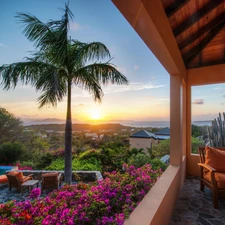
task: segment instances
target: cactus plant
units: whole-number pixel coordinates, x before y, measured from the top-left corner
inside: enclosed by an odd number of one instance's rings
[[[225,113],[223,113],[223,120],[221,114],[222,113],[219,113],[219,117],[215,118],[212,122],[212,123],[211,127],[208,127],[208,137],[209,135],[210,146],[215,147],[225,147]]]

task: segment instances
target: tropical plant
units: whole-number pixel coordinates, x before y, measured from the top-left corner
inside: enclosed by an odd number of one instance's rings
[[[200,147],[204,147],[204,141],[198,138],[194,137],[192,137],[191,140],[191,152],[194,154],[198,154],[198,148]]]
[[[78,158],[74,158],[72,161],[72,170],[76,171],[78,170],[83,171],[98,171],[102,172],[102,166],[100,161],[94,158],[82,160]],[[53,160],[51,164],[44,169],[48,170],[63,170],[64,168],[64,164],[63,159],[57,158],[59,159]]]
[[[116,84],[128,84],[127,78],[121,73],[110,63],[110,53],[107,47],[99,42],[85,43],[69,38],[69,22],[74,16],[66,3],[61,20],[57,20],[44,23],[34,16],[29,14],[18,13],[16,17],[25,25],[23,32],[26,37],[35,44],[37,51],[31,57],[27,57],[25,62],[13,63],[9,65],[4,65],[0,67],[0,77],[3,88],[7,90],[11,88],[15,88],[19,80],[24,84],[30,84],[36,87],[36,90],[43,92],[38,99],[40,108],[49,104],[56,108],[58,102],[62,101],[65,96],[67,96],[67,109],[65,131],[65,174],[64,178],[67,183],[71,183],[72,173],[72,128],[71,105],[71,91],[73,84],[87,91],[93,95],[95,101],[101,101],[103,94],[101,84],[105,85],[109,83]],[[109,57],[109,61],[105,62],[99,61]]]
[[[7,165],[15,163],[18,159],[19,160],[23,152],[24,152],[25,146],[19,142],[13,142],[15,143],[10,142],[6,142],[1,145],[0,146],[0,163],[3,164]]]
[[[204,136],[207,132],[207,126],[199,126],[192,124],[191,133],[192,131],[191,136],[195,137]]]
[[[135,148],[131,148],[133,149],[129,150],[128,154],[131,156],[135,156],[139,154],[141,154],[145,155],[144,149],[142,148],[139,149]]]
[[[225,147],[225,113],[223,113],[223,120],[221,114],[220,112],[218,117],[212,121],[212,123],[211,127],[208,127],[208,133],[210,144],[210,146],[215,147]]]
[[[0,107],[0,144],[4,143],[4,142],[20,140],[19,139],[22,133],[23,129],[22,125],[22,121],[18,118],[17,118],[12,114],[5,109]]]
[[[153,169],[155,170],[156,169],[160,169],[160,167],[163,171],[167,168],[167,164],[163,163],[160,159],[156,158],[152,159],[146,154],[142,154],[138,153],[140,154],[134,155],[133,156],[129,158],[128,163],[128,165],[132,165],[136,167],[134,168],[139,168],[147,164],[151,164]]]
[[[166,139],[168,140],[164,140],[160,141],[158,145],[153,145],[152,148],[152,153],[153,157],[160,158],[167,154],[170,154],[170,139]]]
[[[154,157],[153,158],[155,157],[159,159],[165,155],[170,154],[170,139],[166,140],[164,140],[159,143],[158,145],[154,145],[152,149],[152,153]],[[198,138],[192,137],[191,140],[191,145],[192,147],[191,152],[195,154],[199,153],[198,152],[198,148],[204,146],[204,141]]]
[[[136,169],[137,168],[144,166],[146,164],[150,163],[150,157],[148,155],[139,153],[140,154],[133,155],[129,158],[128,163],[128,165],[134,165]]]

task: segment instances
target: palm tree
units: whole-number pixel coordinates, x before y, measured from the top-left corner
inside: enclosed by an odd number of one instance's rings
[[[73,15],[66,3],[61,20],[51,21],[44,23],[34,16],[29,14],[19,13],[16,16],[24,26],[23,33],[30,41],[34,42],[37,51],[23,61],[0,66],[0,79],[4,89],[7,90],[11,88],[15,88],[19,81],[26,85],[30,84],[35,87],[37,91],[43,92],[38,99],[40,108],[46,105],[51,105],[56,108],[58,102],[62,101],[65,96],[67,96],[67,109],[65,131],[65,169],[64,174],[65,182],[71,183],[72,175],[72,128],[71,105],[71,91],[73,84],[88,91],[93,95],[95,101],[101,101],[104,94],[100,84],[107,85],[108,83],[115,84],[128,84],[127,78],[121,73],[110,63],[110,53],[107,47],[100,42],[84,43],[71,39],[68,34],[69,28],[69,22]],[[107,62],[101,62],[105,57],[109,59]]]

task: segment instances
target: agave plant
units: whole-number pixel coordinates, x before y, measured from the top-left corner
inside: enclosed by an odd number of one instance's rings
[[[223,113],[223,120],[221,114],[222,113],[219,113],[219,117],[215,118],[212,122],[212,126],[207,128],[208,132],[209,139],[210,143],[210,146],[215,147],[225,147],[225,113]]]
[[[70,184],[72,177],[72,127],[71,104],[71,92],[74,85],[86,90],[90,92],[93,96],[95,101],[101,101],[103,94],[101,84],[105,85],[109,83],[116,84],[128,84],[127,78],[114,67],[110,62],[110,53],[107,47],[103,44],[99,42],[85,43],[71,39],[68,34],[69,32],[69,23],[73,15],[66,3],[61,20],[51,21],[44,23],[34,16],[29,14],[20,13],[16,16],[24,26],[23,34],[31,41],[34,42],[37,51],[33,55],[22,62],[13,63],[9,65],[2,65],[0,68],[0,80],[3,88],[7,90],[11,88],[15,88],[19,81],[24,84],[30,84],[35,87],[37,91],[43,92],[38,99],[40,108],[49,104],[56,107],[57,103],[63,100],[64,97],[67,97],[67,108],[65,132],[65,170],[64,177],[66,182]],[[106,62],[100,62],[106,59]]]

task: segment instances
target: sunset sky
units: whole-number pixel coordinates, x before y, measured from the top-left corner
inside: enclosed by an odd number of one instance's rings
[[[120,13],[110,0],[70,0],[70,8],[75,17],[71,24],[70,34],[72,39],[77,39],[83,42],[101,41],[109,48],[113,58],[112,63],[116,65],[119,70],[127,76],[130,81],[130,86],[116,86],[110,85],[104,88],[104,97],[101,104],[94,103],[93,99],[89,94],[76,87],[73,88],[72,95],[72,109],[74,121],[86,122],[92,120],[148,120],[152,121],[169,120],[169,75],[129,24]],[[31,13],[40,19],[45,22],[51,19],[61,19],[62,12],[57,8],[64,7],[65,0],[56,0],[52,1],[48,0],[10,0],[0,0],[0,25],[1,29],[0,42],[0,65],[21,61],[25,56],[29,56],[29,52],[34,50],[33,44],[26,39],[22,33],[21,25],[16,20],[15,16],[16,12],[20,12]],[[21,118],[55,118],[64,119],[66,112],[66,101],[60,102],[56,108],[48,108],[38,109],[37,99],[40,93],[36,93],[33,87],[18,85],[15,90],[3,91],[0,85],[0,106],[5,108],[12,113]],[[194,87],[192,91],[193,115],[193,120],[206,120],[211,119],[220,112],[224,111],[225,103],[225,84],[213,85],[205,87]]]

